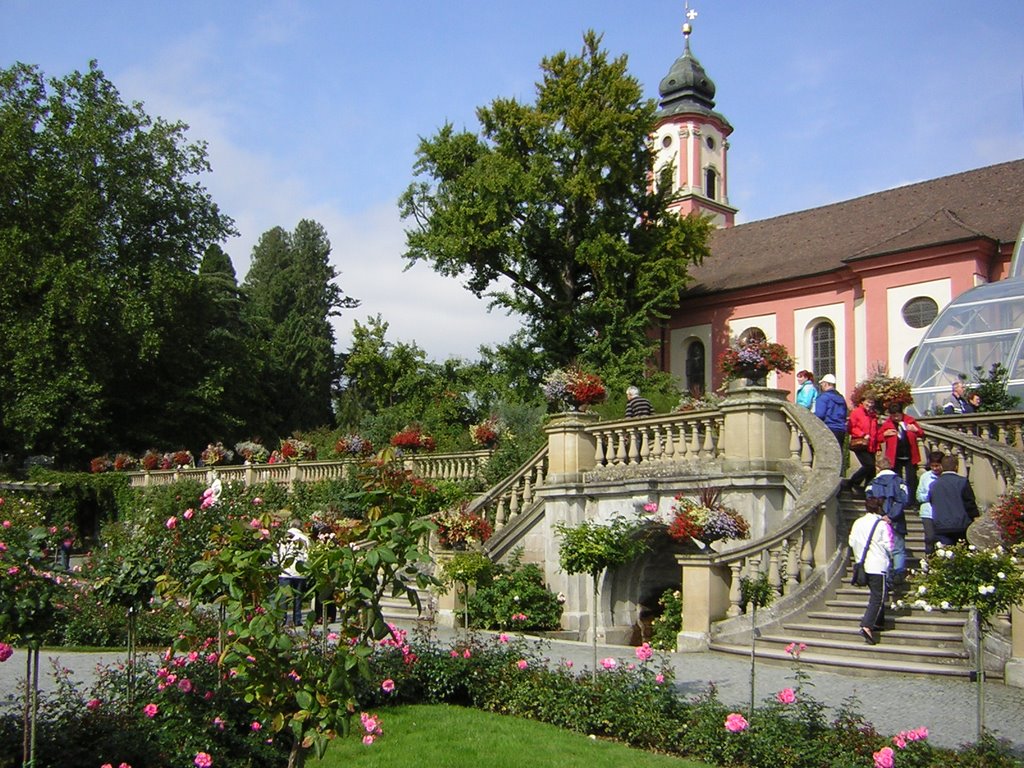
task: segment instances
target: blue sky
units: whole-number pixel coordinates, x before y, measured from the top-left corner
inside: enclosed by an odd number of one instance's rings
[[[500,96],[532,101],[541,58],[561,50],[578,51],[586,28],[602,32],[608,51],[629,56],[629,68],[651,97],[682,48],[683,1],[521,0],[513,4],[431,0],[379,2],[262,0],[165,2],[0,0],[0,67],[24,60],[57,77],[96,61],[127,100],[142,100],[148,113],[191,124],[193,138],[208,142],[213,171],[203,182],[242,234],[225,245],[242,280],[258,235],[277,224],[290,229],[303,217],[316,219],[327,228],[342,289],[363,302],[337,322],[339,347],[348,347],[352,322],[380,313],[390,325],[390,339],[417,342],[432,358],[475,357],[479,344],[503,341],[517,326],[515,319],[492,313],[454,280],[440,278],[423,264],[404,272],[404,236],[395,201],[410,182],[418,138],[431,135],[446,121],[475,131],[475,109]],[[1024,1],[900,0],[854,2],[734,0],[692,0],[697,11],[691,48],[717,85],[717,108],[730,120],[729,191],[740,222],[756,220],[1024,156]]]

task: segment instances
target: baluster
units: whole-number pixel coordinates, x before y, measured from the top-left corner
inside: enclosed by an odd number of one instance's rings
[[[662,438],[662,427],[659,425],[652,428],[653,436],[652,445],[650,453],[650,460],[660,463],[665,460]]]
[[[690,450],[691,458],[701,458],[700,453],[701,443],[700,422],[694,421],[692,424],[692,432],[690,437],[691,441],[690,446]]]
[[[782,594],[782,587],[781,576],[779,566],[779,548],[772,548],[769,552],[769,557],[768,578],[769,582],[776,594]]]
[[[664,439],[664,451],[663,458],[666,463],[669,463],[675,460],[675,450],[674,429],[674,425],[670,424],[665,426]]]
[[[520,506],[520,499],[516,488],[511,489],[511,495],[509,509],[509,519],[513,518],[518,514]]]
[[[713,458],[721,458],[725,454],[724,433],[724,417],[720,417],[712,420],[715,427],[715,449]]]
[[[495,529],[497,530],[503,527],[506,523],[508,518],[505,503],[505,497],[501,496],[498,500],[495,515]]]
[[[687,459],[688,447],[687,435],[688,423],[684,421],[675,427],[673,431],[673,441],[675,445],[674,450],[676,461],[683,461]]]
[[[637,430],[630,429],[626,431],[627,457],[627,463],[633,465],[638,464],[640,459],[638,440],[639,435]]]
[[[741,578],[740,573],[742,565],[742,561],[733,561],[729,566],[731,573],[731,578],[729,590],[729,600],[730,604],[726,612],[727,617],[734,617],[741,614]]]
[[[596,434],[595,467],[607,466],[607,453],[606,449],[607,432],[599,431]]]
[[[543,484],[543,475],[544,469],[542,461],[535,466],[534,471],[534,475],[533,488],[536,488]]]
[[[798,460],[800,457],[802,443],[798,426],[795,422],[788,421],[790,432],[790,449],[791,459]]]
[[[811,538],[812,522],[805,526],[802,532],[802,544],[800,552],[800,580],[805,583],[810,577],[813,571],[813,548]]]
[[[708,420],[705,422],[704,443],[702,452],[703,458],[715,458],[714,420]]]
[[[786,592],[789,593],[800,584],[800,566],[799,557],[801,532],[796,533],[796,542],[788,541],[784,543],[786,549],[787,558],[786,563]]]
[[[626,463],[628,458],[627,445],[627,434],[624,432],[618,432],[618,449],[616,454],[615,463],[618,465],[622,465]]]
[[[643,427],[640,431],[640,439],[639,458],[641,462],[646,462],[650,460],[651,454],[649,439],[649,431],[647,427]]]
[[[524,475],[523,482],[523,486],[522,495],[524,503],[524,506],[529,505],[533,497],[533,492],[530,479],[530,473],[528,472]]]

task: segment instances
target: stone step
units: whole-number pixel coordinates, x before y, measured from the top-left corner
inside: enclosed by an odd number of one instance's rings
[[[863,654],[877,655],[881,658],[900,659],[917,662],[929,662],[959,664],[969,664],[969,656],[961,645],[957,648],[938,646],[932,644],[924,645],[901,642],[892,642],[892,631],[884,631],[880,633],[880,642],[876,645],[868,645],[859,634],[858,628],[850,628],[849,632],[838,638],[820,637],[811,642],[802,641],[817,653],[830,656],[855,656]],[[764,644],[769,647],[780,646],[784,647],[795,641],[791,635],[765,635],[758,640],[759,645]]]
[[[942,647],[959,651],[963,648],[963,640],[961,631],[919,628],[904,628],[887,619],[884,634],[885,641],[895,644]],[[825,623],[810,621],[786,622],[782,628],[786,633],[802,637],[805,643],[809,637],[822,638],[859,638],[860,614],[851,620],[841,624],[837,622]]]
[[[890,623],[897,623],[903,629],[913,629],[927,632],[956,633],[957,637],[962,637],[964,626],[964,620],[955,616],[945,616],[940,612],[933,611],[929,613],[915,611],[904,615],[897,613],[891,613],[887,608],[886,615]],[[857,609],[848,610],[810,610],[804,613],[804,621],[811,620],[828,624],[844,624],[848,622],[859,622],[864,613],[863,608]]]
[[[881,654],[861,655],[831,655],[813,650],[810,646],[800,655],[799,664],[868,676],[876,675],[913,674],[936,676],[969,678],[973,671],[965,664],[945,663],[922,661],[914,661],[896,658],[885,658]],[[782,648],[770,647],[755,650],[759,661],[794,663],[793,658]],[[709,648],[718,652],[749,656],[750,652],[749,646],[720,643],[712,643]],[[882,646],[870,646],[874,651]]]

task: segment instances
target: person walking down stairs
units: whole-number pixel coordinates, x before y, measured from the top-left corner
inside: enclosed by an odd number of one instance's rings
[[[883,628],[887,595],[887,578],[892,552],[892,530],[882,515],[884,502],[879,498],[866,498],[865,503],[865,513],[853,523],[848,541],[855,559],[864,555],[863,567],[867,574],[870,593],[868,602],[860,623],[860,634],[869,645],[876,645],[879,641],[879,633]]]
[[[890,525],[892,533],[892,572],[889,582],[889,590],[904,583],[906,572],[906,546],[905,542],[907,531],[905,511],[909,498],[908,488],[900,476],[895,473],[886,455],[880,453],[876,458],[877,473],[868,485],[866,491],[866,497],[879,499],[882,503],[881,508],[884,521]]]

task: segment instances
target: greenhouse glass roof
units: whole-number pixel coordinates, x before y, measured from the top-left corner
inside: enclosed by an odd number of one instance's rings
[[[1021,253],[1024,230],[1023,226],[1015,248],[1009,278],[976,287],[963,293],[943,309],[926,333],[913,357],[906,375],[913,388],[914,400],[913,411],[920,415],[932,413],[947,402],[952,384],[962,373],[972,379],[977,367],[986,376],[994,363],[1002,363],[1009,371],[1008,388],[1011,393],[1024,396],[1024,276],[1020,272],[1024,267],[1024,258]]]

